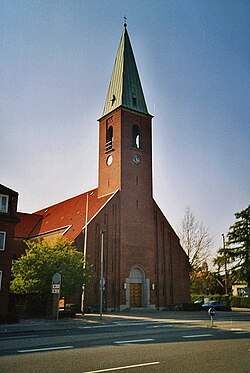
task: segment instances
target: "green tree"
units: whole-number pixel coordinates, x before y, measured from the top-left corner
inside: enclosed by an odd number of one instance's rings
[[[234,224],[231,226],[227,235],[227,239],[225,244],[225,248],[219,249],[217,257],[214,259],[214,263],[221,267],[226,264],[229,265],[232,281],[246,281],[250,288],[250,260],[249,256],[250,252],[250,204],[246,209],[239,212],[235,213],[236,220]]]
[[[221,276],[216,273],[217,272],[212,272],[210,271],[206,262],[204,262],[200,268],[198,269],[200,270],[193,271],[190,275],[190,283],[191,293],[196,294],[204,294],[208,292],[210,294],[222,294],[223,292],[223,287],[222,280]]]
[[[51,294],[52,280],[53,273],[60,272],[62,280],[60,295],[66,297],[81,291],[82,287],[90,278],[90,270],[89,266],[85,266],[83,254],[77,251],[75,247],[72,244],[65,240],[60,240],[62,239],[51,242],[45,240],[36,242],[26,241],[27,248],[24,255],[13,261],[12,268],[12,273],[13,279],[10,288],[13,293],[22,294],[26,294],[37,293],[49,296]]]

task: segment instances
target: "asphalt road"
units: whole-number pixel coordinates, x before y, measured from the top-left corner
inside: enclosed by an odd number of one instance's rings
[[[98,322],[90,317],[88,322],[50,329],[41,330],[37,328],[19,331],[17,330],[0,332],[0,373],[70,372],[74,373],[121,372],[196,372],[250,373],[250,345],[249,341],[250,329],[249,313],[221,313],[215,318],[213,327],[205,314],[197,318],[190,314],[184,316],[180,313],[177,318],[163,317],[159,314],[148,317],[122,317],[110,315],[103,322]]]

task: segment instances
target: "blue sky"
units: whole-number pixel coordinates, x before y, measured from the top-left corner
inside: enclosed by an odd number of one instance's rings
[[[109,82],[123,26],[123,15],[127,15],[128,29],[141,79],[148,109],[154,115],[153,128],[154,197],[176,231],[188,205],[197,219],[202,221],[214,239],[214,253],[221,244],[221,233],[227,233],[229,227],[234,221],[234,213],[248,207],[250,196],[250,129],[249,125],[250,113],[250,0],[187,0],[149,1],[11,0],[1,0],[0,5],[0,46],[1,50],[0,69],[0,139],[1,183],[19,192],[19,211],[32,212],[88,190],[97,186],[98,128],[97,120],[102,113]]]

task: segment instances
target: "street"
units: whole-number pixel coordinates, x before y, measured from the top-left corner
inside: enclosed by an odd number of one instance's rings
[[[250,373],[250,346],[249,341],[250,325],[249,312],[222,312],[217,314],[213,321],[213,328],[208,313],[162,312],[153,314],[135,315],[112,314],[104,315],[103,320],[99,320],[97,315],[89,315],[72,321],[47,324],[41,323],[28,323],[27,327],[1,329],[0,336],[0,373],[33,372],[64,372],[81,373],[118,371],[135,372],[230,372]]]

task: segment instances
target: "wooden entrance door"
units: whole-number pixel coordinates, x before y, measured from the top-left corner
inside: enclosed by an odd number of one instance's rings
[[[142,306],[141,285],[143,284],[139,283],[131,283],[130,286],[130,307],[140,307]]]

